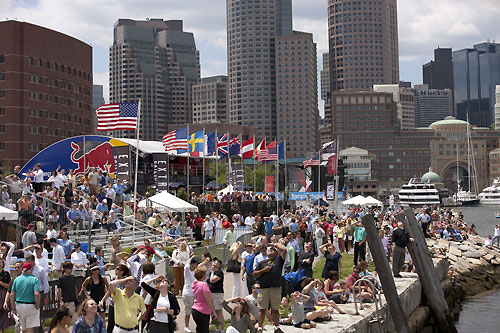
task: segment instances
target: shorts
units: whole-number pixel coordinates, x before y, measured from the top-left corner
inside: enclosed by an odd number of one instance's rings
[[[281,302],[281,287],[274,287],[270,288],[261,288],[258,297],[258,301],[260,310],[266,310],[270,308],[272,310],[278,310],[280,306]]]
[[[222,304],[224,300],[224,294],[222,293],[213,293],[212,296],[213,303],[215,311],[216,310],[222,310]]]
[[[301,325],[304,324],[310,324],[310,320],[306,319],[303,319],[305,320],[297,324],[292,325],[295,327],[300,328],[301,328]]]
[[[30,328],[39,327],[40,325],[40,310],[35,308],[35,304],[26,304],[16,303],[16,310],[19,317],[21,326],[21,330],[26,330]]]
[[[205,240],[209,240],[213,238],[213,230],[206,230],[205,233]]]
[[[184,313],[187,317],[187,315],[191,315],[192,307],[194,303],[194,296],[184,296],[183,294],[182,298],[184,303]]]

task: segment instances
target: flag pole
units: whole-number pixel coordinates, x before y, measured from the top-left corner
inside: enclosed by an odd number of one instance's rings
[[[276,215],[279,216],[279,146],[277,143],[277,152],[276,150],[277,156],[275,168],[276,178]]]
[[[320,176],[321,172],[320,167],[321,169],[321,154],[319,150],[318,155],[319,162],[318,169],[318,192],[321,192],[321,178]]]
[[[243,142],[243,136],[241,132],[240,131],[240,136],[239,134],[240,140],[240,147],[239,156],[241,156],[240,161],[243,172],[242,183],[241,191],[244,192],[244,186],[246,182],[245,175],[246,177],[245,166],[243,158],[241,151]]]
[[[188,200],[189,202],[190,194],[190,185],[189,187],[190,173],[189,167],[190,161],[190,149],[189,145],[190,137],[189,128],[189,124],[187,127],[187,163],[186,167],[187,181],[187,188]]]
[[[205,188],[204,184],[205,180],[205,156],[206,156],[205,152],[205,148],[207,144],[207,142],[205,134],[205,126],[203,129],[203,137],[204,141],[203,146],[203,155],[201,160],[203,164],[202,167],[202,192],[204,196],[205,194]],[[208,147],[207,148],[208,150]]]
[[[263,162],[265,162],[266,161],[262,161],[263,167],[264,165],[265,173],[264,184],[263,189],[263,193],[266,193],[266,186],[267,170],[267,164]],[[268,149],[266,148],[267,142],[265,142],[264,149]],[[266,139],[265,137],[264,139]]]
[[[286,139],[284,142],[284,160],[285,158],[284,165],[284,171],[285,187],[285,191],[289,190],[288,189],[287,174],[287,163],[286,146]]]
[[[138,107],[137,121],[136,138],[136,157],[135,166],[134,187],[134,195],[133,228],[133,242],[135,242],[136,217],[137,205],[137,190],[138,192],[137,185],[138,176],[139,146],[140,122],[141,98],[140,100],[139,98]]]
[[[339,183],[338,185],[339,180],[338,171],[338,161],[339,157],[338,153],[339,149],[339,139],[337,135],[336,148],[336,166],[337,172],[334,177],[335,183],[334,181],[335,190],[335,194],[334,203],[335,209],[336,209],[338,201],[338,189]]]
[[[219,160],[218,153],[218,137],[217,128],[215,131],[215,141],[216,159],[216,189],[217,193],[219,189],[218,187],[219,183],[218,182],[218,158]]]
[[[230,180],[231,180],[231,164],[230,147],[230,138],[229,131],[226,132],[227,136],[227,154],[228,162],[227,160],[228,166],[228,171],[226,174],[226,181],[228,182],[228,186],[231,185],[230,189],[231,189],[230,193],[232,194],[232,189],[233,187]]]
[[[255,150],[256,146],[255,135],[254,134],[253,138],[254,149],[253,154],[253,189],[254,194],[256,191],[256,161]]]

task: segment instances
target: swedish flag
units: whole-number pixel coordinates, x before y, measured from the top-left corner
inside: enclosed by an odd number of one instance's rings
[[[188,140],[188,145],[190,156],[201,156],[204,151],[204,130],[191,134]]]

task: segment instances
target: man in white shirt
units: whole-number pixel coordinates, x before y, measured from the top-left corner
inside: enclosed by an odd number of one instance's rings
[[[57,239],[54,237],[49,239],[49,243],[51,247],[53,250],[53,259],[52,259],[54,271],[55,271],[55,278],[59,278],[62,273],[63,268],[62,267],[66,259],[66,258],[63,247],[57,243]]]
[[[245,218],[245,225],[250,228],[251,228],[251,227],[255,221],[255,218],[254,218],[252,213],[248,213],[250,214]]]
[[[29,176],[30,175],[34,177],[33,186],[35,193],[38,193],[43,191],[44,180],[43,171],[41,168],[40,163],[35,164],[35,165],[33,170],[29,172]]]
[[[195,279],[194,275],[194,271],[198,266],[198,262],[194,256],[191,256],[184,268],[184,286],[182,290],[182,297],[184,304],[185,310],[184,308],[185,320],[185,327],[184,331],[187,333],[191,333],[191,330],[189,328],[189,324],[191,313],[192,307],[194,304],[194,295],[192,289],[192,284]]]
[[[114,201],[116,197],[116,193],[113,189],[112,184],[108,184],[107,186],[106,193],[106,200],[108,208],[108,211],[111,211],[113,201]]]
[[[48,229],[46,233],[46,240],[50,240],[52,238],[56,238],[58,234],[57,229],[56,231],[53,227],[53,222],[48,222],[47,225],[48,225]]]
[[[95,168],[92,168],[90,173],[89,174],[89,182],[90,190],[92,194],[96,194],[98,193],[99,185],[99,174],[96,170]]]
[[[493,246],[496,239],[497,244],[497,247],[500,247],[500,225],[497,224],[496,226],[495,224],[494,237],[492,241]]]
[[[207,215],[203,226],[204,232],[205,237],[204,237],[207,242],[207,245],[211,245],[211,241],[214,235],[214,223],[212,219]]]
[[[71,254],[71,261],[73,264],[74,269],[73,270],[73,275],[76,277],[85,277],[85,270],[87,266],[88,262],[87,263],[87,258],[84,252],[81,251],[81,245],[79,242],[75,242],[74,247],[75,251]]]
[[[50,290],[48,280],[48,271],[44,270],[42,266],[35,264],[35,257],[33,254],[25,255],[26,262],[30,263],[33,266],[32,273],[39,281],[39,289],[41,298],[40,300],[40,304],[48,305],[48,299],[47,295]]]

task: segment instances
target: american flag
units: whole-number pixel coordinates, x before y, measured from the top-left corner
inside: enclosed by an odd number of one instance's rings
[[[181,129],[172,131],[163,136],[162,142],[164,147],[165,147],[165,151],[183,150],[187,151],[187,127]]]
[[[270,161],[277,161],[278,159],[278,153],[277,151],[276,140],[275,140],[265,147],[267,148],[265,149],[264,149],[259,152],[258,159],[259,162]]]
[[[97,130],[102,131],[125,130],[137,130],[137,121],[139,109],[138,103],[113,103],[111,104],[106,104],[99,107],[96,111],[97,120],[98,120]]]
[[[317,156],[315,157],[313,157],[303,162],[303,164],[304,168],[310,166],[319,166],[320,164],[319,157]]]

